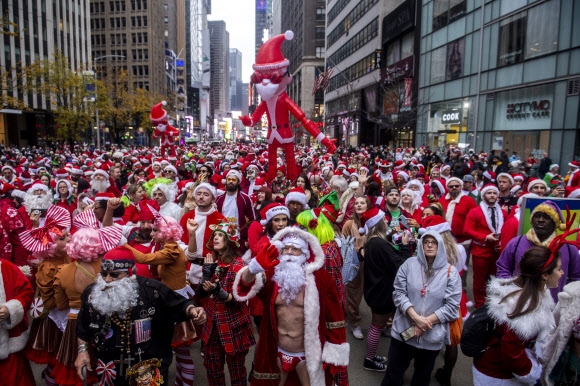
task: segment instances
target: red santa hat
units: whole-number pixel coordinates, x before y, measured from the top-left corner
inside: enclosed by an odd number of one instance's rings
[[[402,170],[397,173],[397,177],[401,175],[406,183],[409,179],[409,174]]]
[[[487,191],[492,190],[497,191],[495,192],[499,194],[499,190],[498,187],[493,184],[486,184],[481,190],[481,196],[483,197]]]
[[[514,178],[509,174],[504,172],[499,174],[498,174],[496,178],[499,179],[501,177],[507,178],[513,186],[514,182],[515,184]]]
[[[194,196],[200,188],[204,188],[208,190],[213,195],[214,199],[217,197],[217,192],[214,186],[206,182],[201,182],[194,190]]]
[[[229,170],[226,176],[226,179],[231,176],[232,176],[238,179],[239,182],[241,182],[243,177],[242,178],[242,173],[239,171],[234,169],[230,169],[230,172]]]
[[[55,175],[58,179],[60,179],[67,178],[69,175],[68,171],[63,168],[62,168],[58,170],[57,171]]]
[[[401,169],[405,167],[405,165],[404,161],[400,160],[399,160],[394,163],[394,168],[397,169]]]
[[[290,219],[290,214],[287,207],[277,202],[273,202],[262,209],[260,213],[262,220],[259,222],[264,226],[277,215],[281,214],[285,214]]]
[[[141,200],[138,205],[139,209],[139,221],[151,221],[151,222],[155,220],[155,216],[151,209],[152,208],[157,211],[159,211],[160,207],[158,203],[154,200],[145,199],[147,200]]]
[[[532,187],[539,184],[544,185],[546,189],[546,191],[550,191],[550,189],[545,181],[541,179],[533,179],[535,180],[531,180],[528,184],[527,191],[531,191]]]
[[[359,234],[365,234],[381,220],[385,218],[385,213],[381,210],[376,207],[366,211],[361,215],[360,220],[361,228],[359,228]]]
[[[95,199],[96,200],[102,200],[107,201],[111,199],[115,198],[115,195],[112,193],[105,192],[101,193],[100,192],[96,194]]]
[[[511,177],[513,177],[515,183],[516,180],[524,181],[525,177],[521,174],[515,174]]]
[[[37,182],[36,182],[31,186],[27,192],[27,194],[31,194],[36,191],[41,190],[45,191],[47,194],[49,191],[49,190],[48,186],[39,181]]]
[[[150,118],[152,122],[157,122],[165,120],[167,117],[167,111],[162,108],[162,106],[168,105],[166,101],[162,101],[162,102],[155,104],[151,110],[150,114]]]
[[[305,192],[303,188],[299,186],[299,187],[292,188],[287,195],[285,201],[285,205],[288,206],[290,202],[294,201],[299,203],[303,205],[303,209],[309,209],[309,207],[306,200],[306,196]]]
[[[447,178],[446,185],[447,187],[452,181],[455,182],[459,183],[459,184],[462,189],[463,185],[463,181],[460,179],[456,177],[452,177],[448,179]]]
[[[421,236],[428,231],[434,231],[440,233],[447,231],[451,231],[451,226],[442,216],[438,215],[432,215],[434,216],[429,216],[424,219],[422,223],[422,227],[418,231]]]
[[[30,182],[32,178],[29,172],[27,171],[23,171],[20,175],[20,180],[24,183],[26,183]]]
[[[270,70],[288,67],[290,63],[288,59],[284,58],[281,48],[282,44],[285,40],[292,40],[294,36],[293,31],[286,31],[285,33],[273,37],[264,43],[262,44],[256,57],[256,62],[252,67],[255,71]]]
[[[570,198],[580,198],[580,188],[570,187],[572,186],[567,186],[565,190],[565,197]]]
[[[571,167],[576,168],[580,168],[580,162],[575,160],[574,160],[567,164]]]
[[[495,182],[496,175],[495,172],[487,170],[483,173],[484,177],[488,178],[490,181]]]

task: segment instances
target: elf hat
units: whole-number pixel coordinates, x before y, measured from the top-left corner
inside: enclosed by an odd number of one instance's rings
[[[255,71],[270,70],[288,67],[290,63],[288,59],[284,58],[281,48],[282,44],[285,40],[292,40],[294,36],[293,31],[286,31],[285,33],[273,37],[264,43],[260,48],[256,58],[256,62],[252,67]]]
[[[206,245],[207,249],[213,250],[213,238],[215,233],[219,232],[223,233],[230,244],[234,247],[240,248],[239,240],[240,234],[237,225],[233,223],[225,221],[227,222],[221,222],[216,225],[210,225],[208,229],[212,230],[212,234],[209,240]]]

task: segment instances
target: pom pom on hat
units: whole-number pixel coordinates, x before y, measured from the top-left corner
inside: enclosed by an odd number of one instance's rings
[[[287,40],[291,40],[294,38],[294,34],[293,31],[289,30],[287,30],[284,34],[285,39]]]
[[[563,217],[562,213],[560,209],[555,202],[550,200],[546,200],[540,204],[535,207],[531,214],[530,219],[538,212],[542,212],[548,215],[554,222],[557,230],[564,231],[566,228],[566,224]]]

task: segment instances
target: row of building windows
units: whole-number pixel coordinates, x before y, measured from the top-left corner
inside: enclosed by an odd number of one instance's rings
[[[135,90],[140,88],[143,89],[149,90],[149,82],[134,82],[133,85]]]
[[[98,45],[105,45],[106,43],[106,38],[104,34],[91,34],[91,43],[93,46]]]
[[[346,6],[350,1],[351,0],[338,0],[338,1],[331,9],[328,13],[327,20],[327,25],[329,25],[338,15]]]
[[[118,34],[111,34],[110,37],[110,41],[111,45],[123,45],[127,44],[127,40],[126,35],[125,33],[122,33]]]
[[[126,28],[126,18],[124,17],[117,17],[113,18],[110,18],[110,27],[111,29],[116,28]]]
[[[132,16],[131,19],[131,27],[147,27],[147,21],[148,23],[147,16]]]
[[[134,61],[137,60],[148,60],[149,58],[148,53],[148,49],[133,49],[132,52],[132,56]]]
[[[334,66],[342,61],[360,49],[378,35],[378,16],[370,23],[349,40],[330,56],[329,55],[328,61],[331,66]]]
[[[121,0],[119,1],[109,1],[109,12],[126,12],[126,0]],[[105,2],[101,1],[102,2],[90,2],[90,14],[101,13],[105,13]],[[131,0],[131,11],[138,11],[147,10],[147,0]],[[74,9],[74,1],[72,4]]]
[[[466,0],[434,0],[433,5],[433,31],[440,29],[465,15],[466,9]]]
[[[352,10],[334,29],[328,36],[327,48],[328,47],[332,46],[343,34],[347,33],[354,24],[376,4],[377,4],[379,0],[361,0]]]
[[[319,21],[324,21],[326,17],[326,8],[324,7],[318,7],[316,10],[316,20]]]
[[[332,78],[326,91],[329,92],[350,83],[359,78],[371,72],[377,68],[376,55],[373,51],[373,53],[362,59],[356,63],[342,71]]]
[[[131,34],[132,38],[132,44],[148,44],[148,33],[146,32],[134,33]]]
[[[132,66],[133,74],[135,76],[149,76],[149,66],[145,65],[140,65],[138,66]]]

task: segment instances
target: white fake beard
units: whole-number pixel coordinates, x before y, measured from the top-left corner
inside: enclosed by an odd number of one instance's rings
[[[114,313],[122,316],[128,309],[137,305],[137,301],[139,294],[139,284],[135,278],[127,277],[110,283],[106,283],[103,278],[99,275],[96,283],[91,292],[89,300],[94,309],[103,315],[110,316]]]
[[[300,256],[288,255],[282,255],[279,257],[280,263],[275,268],[275,272],[273,279],[279,286],[281,298],[288,304],[294,299],[306,283],[306,277],[303,265],[306,260],[306,256],[304,254]]]
[[[415,200],[417,203],[421,203],[422,201],[422,195],[420,191],[413,191],[414,197],[415,195]]]
[[[263,100],[267,101],[271,99],[276,95],[279,90],[279,85],[277,84],[270,83],[266,85],[259,83],[260,84],[256,84],[256,88]]]
[[[39,195],[32,195],[28,194],[25,198],[23,204],[28,212],[29,212],[35,209],[48,209],[52,204],[52,196],[47,194]]]
[[[90,183],[91,184],[91,188],[95,190],[100,193],[104,193],[110,186],[110,182],[109,180],[101,181],[92,179]]]

